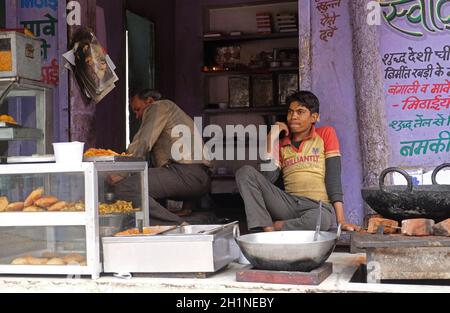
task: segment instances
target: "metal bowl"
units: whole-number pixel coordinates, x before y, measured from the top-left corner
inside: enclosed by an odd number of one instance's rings
[[[135,227],[135,213],[131,214],[119,214],[99,215],[99,233],[101,237],[110,236],[125,229],[131,228]]]
[[[286,271],[298,271],[307,272],[319,267],[329,258],[335,247],[339,234],[328,232],[320,232],[316,242],[314,239],[315,231],[282,231],[278,232],[272,232],[249,234],[235,238],[243,254],[255,268],[267,270]]]

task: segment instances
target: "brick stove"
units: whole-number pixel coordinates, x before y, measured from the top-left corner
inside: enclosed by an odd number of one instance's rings
[[[364,249],[367,257],[367,283],[379,283],[383,280],[445,280],[450,279],[450,237],[431,236],[417,237],[411,237],[398,234],[378,234],[356,233],[352,235],[351,245],[353,250],[358,249]]]
[[[261,270],[255,269],[251,266],[249,266],[236,273],[236,280],[239,282],[251,282],[258,283],[281,284],[304,285],[319,285],[332,274],[333,270],[332,263],[327,263],[309,272],[277,271]]]

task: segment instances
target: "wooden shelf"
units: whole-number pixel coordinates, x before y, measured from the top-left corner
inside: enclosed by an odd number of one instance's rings
[[[281,115],[286,115],[287,113],[287,109],[289,109],[285,106],[279,106],[275,107],[252,107],[238,108],[216,109],[204,109],[203,112],[204,114],[208,114],[212,115],[217,114],[228,114],[251,113],[270,114],[275,113]]]
[[[219,71],[203,72],[204,75],[209,76],[231,75],[248,75],[263,74],[284,73],[296,73],[300,70],[299,69],[298,67],[279,67],[275,68],[269,68],[255,69],[239,70]]]
[[[203,38],[204,43],[205,42],[233,42],[237,41],[268,40],[288,38],[298,38],[300,33],[296,32],[287,32],[285,33],[281,33],[261,34],[245,34],[238,36],[229,36],[229,35],[218,37]]]
[[[0,141],[23,140],[39,140],[43,138],[44,138],[44,136],[43,131],[39,129],[19,127],[11,127],[3,128],[4,127],[0,128]]]

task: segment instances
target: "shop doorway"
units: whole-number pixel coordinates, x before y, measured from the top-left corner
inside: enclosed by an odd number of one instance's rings
[[[154,23],[147,19],[128,11],[126,12],[127,36],[127,80],[128,100],[133,92],[146,88],[155,88],[155,42]],[[127,101],[127,128],[128,132],[127,137],[127,146],[132,139],[139,128],[134,115],[132,114],[129,101]]]
[[[5,17],[6,19],[5,12],[5,0],[0,0],[0,28],[5,28]]]

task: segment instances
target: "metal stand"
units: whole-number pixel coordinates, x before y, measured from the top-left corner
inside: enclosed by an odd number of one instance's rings
[[[0,107],[5,99],[16,97],[35,97],[35,110],[36,114],[35,128],[18,127],[13,125],[5,127],[0,127],[0,141],[36,140],[37,144],[37,153],[42,155],[50,153],[53,136],[53,121],[52,117],[53,113],[53,87],[42,83],[42,82],[16,77],[12,78],[0,78]]]
[[[450,279],[450,260],[448,256],[450,253],[450,237],[431,236],[425,237],[411,237],[400,235],[354,234],[352,238],[352,246],[361,249],[365,249],[367,258],[367,283],[379,283],[383,280],[431,280]]]

